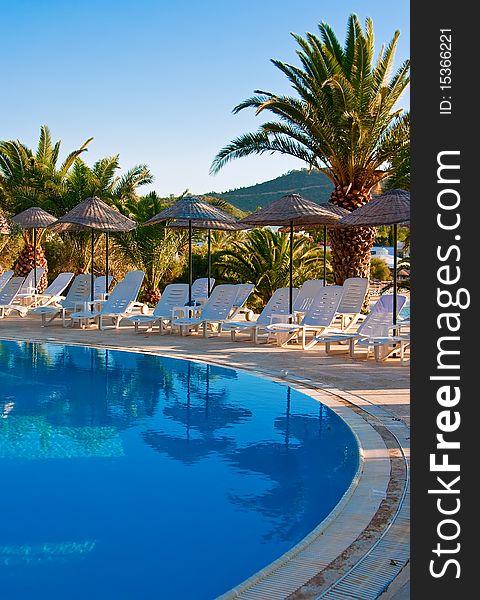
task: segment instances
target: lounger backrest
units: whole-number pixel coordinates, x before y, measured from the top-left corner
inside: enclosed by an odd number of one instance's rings
[[[289,298],[290,288],[280,288],[275,291],[258,317],[255,324],[262,325],[269,325],[272,321],[271,319],[272,315],[285,315],[289,314]],[[294,301],[299,292],[297,288],[292,289],[293,295]]]
[[[13,275],[13,271],[7,271],[0,275],[0,290],[2,289],[7,282]]]
[[[59,296],[65,290],[72,280],[74,276],[74,273],[68,272],[63,272],[58,275],[51,284],[47,287],[43,293],[43,295],[54,296]]]
[[[74,309],[81,308],[80,303],[90,301],[90,295],[91,285],[90,287],[91,278],[89,274],[79,274],[74,279],[68,291],[64,300],[60,302],[63,308],[70,308]]]
[[[236,285],[231,285],[225,284],[223,285],[219,285],[214,288],[210,297],[205,304],[201,313],[201,318],[207,320],[215,321],[228,319],[227,318],[233,307],[237,293]]]
[[[303,283],[297,295],[293,305],[293,312],[299,312],[306,313],[307,311],[313,303],[317,293],[323,289],[323,280],[308,280]]]
[[[245,303],[251,293],[253,292],[255,285],[250,283],[245,284],[236,284],[237,292],[234,303],[234,308],[240,309]]]
[[[197,301],[201,299],[204,299],[208,297],[208,278],[197,278],[192,284],[192,301]],[[210,278],[210,287],[212,288],[215,282],[215,278]]]
[[[130,271],[115,287],[109,297],[104,304],[100,313],[107,314],[122,314],[127,311],[129,307],[136,299],[140,290],[145,275],[143,271]]]
[[[170,284],[166,286],[161,296],[161,297],[154,310],[154,316],[163,317],[172,317],[172,308],[184,306],[188,301],[188,291],[189,289],[188,284],[178,283],[180,284]]]
[[[100,300],[109,288],[113,280],[113,276],[109,275],[108,278],[108,287],[106,287],[106,276],[99,276],[95,278],[94,285],[94,296],[95,300]]]
[[[29,293],[34,286],[34,282],[35,280],[34,273],[36,269],[36,277],[37,285],[40,280],[45,272],[45,268],[41,267],[37,267],[34,269],[32,269],[24,280],[24,282],[20,291],[21,294],[25,294]]]
[[[364,321],[358,326],[357,334],[369,337],[385,337],[389,335],[389,331],[393,324],[393,294],[388,294],[380,297],[374,305]],[[407,299],[405,295],[397,295],[397,315],[403,307]]]
[[[315,297],[310,307],[303,317],[302,324],[308,326],[328,327],[334,320],[343,291],[342,286],[332,286],[323,286]]]
[[[8,305],[12,303],[15,298],[22,288],[24,281],[24,277],[12,277],[6,283],[0,291],[0,305]]]
[[[367,278],[353,277],[345,280],[343,286],[343,291],[339,306],[338,307],[337,312],[343,314],[356,314],[361,311],[365,298],[369,282]]]

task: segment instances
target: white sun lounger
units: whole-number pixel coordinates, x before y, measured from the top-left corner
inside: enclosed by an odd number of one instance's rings
[[[109,289],[113,280],[113,276],[109,275],[108,278],[108,287],[106,287],[106,276],[102,275],[95,278],[94,283],[94,300],[103,300],[108,292],[106,292],[106,289]]]
[[[277,345],[284,347],[292,340],[297,339],[300,334],[301,336],[302,349],[310,349],[315,343],[315,337],[307,343],[306,337],[308,333],[316,334],[327,330],[332,327],[335,319],[337,310],[342,294],[342,286],[323,286],[314,298],[313,302],[305,313],[303,318],[300,323],[273,323],[266,328],[267,331],[275,334],[277,338]]]
[[[325,287],[323,280],[306,280],[299,289],[298,293],[295,298],[293,304],[293,314],[292,316],[294,321],[303,316],[313,304],[318,293]]]
[[[235,299],[232,313],[229,315],[229,319],[233,320],[240,314],[244,313],[249,309],[245,309],[244,306],[248,298],[253,291],[256,285],[249,283],[245,284],[236,284],[237,294]]]
[[[134,323],[137,333],[140,325],[147,325],[147,331],[151,330],[155,324],[158,324],[160,333],[162,333],[166,323],[171,322],[173,315],[173,310],[177,307],[183,307],[188,301],[189,291],[188,284],[180,283],[167,285],[164,290],[159,301],[155,307],[153,313],[149,315],[134,315],[127,318]]]
[[[222,284],[224,285],[219,285],[214,288],[210,297],[202,307],[196,310],[200,310],[199,316],[193,317],[172,318],[172,327],[179,327],[181,335],[193,328],[198,331],[199,326],[203,326],[203,336],[207,338],[209,325],[218,325],[218,333],[221,333],[222,324],[226,322],[233,308],[237,293],[237,285]]]
[[[95,320],[98,324],[100,330],[104,329],[103,320],[106,318],[111,319],[115,328],[118,328],[122,320],[130,315],[139,292],[145,275],[143,271],[129,271],[123,280],[118,283],[99,310],[86,310],[75,312],[70,315],[72,322],[78,321],[82,324],[90,320]]]
[[[62,272],[55,279],[45,290],[42,294],[35,294],[33,304],[36,306],[46,306],[57,302],[65,298],[62,294],[71,282],[74,277],[74,273],[68,272]]]
[[[7,271],[0,275],[0,291],[4,286],[12,277],[14,273],[14,272],[10,270],[11,271]]]
[[[192,304],[203,304],[207,301],[208,297],[208,278],[197,278],[192,284]],[[215,282],[215,278],[210,278],[210,287],[213,288]]]
[[[403,364],[405,349],[410,345],[410,339],[409,335],[400,334],[393,331],[397,328],[393,325],[393,294],[381,296],[374,306],[370,314],[374,313],[365,327],[359,327],[356,333],[358,337],[350,341],[350,353],[353,357],[356,348],[361,347],[366,348],[368,357],[371,349],[373,349],[375,360],[379,362],[384,360],[394,352],[399,350],[401,361]],[[407,301],[407,297],[403,295],[397,295],[397,316]]]
[[[47,306],[42,306],[32,309],[31,314],[41,315],[42,319],[42,326],[46,326],[52,322],[57,316],[62,315],[62,325],[65,326],[65,318],[69,312],[81,310],[86,308],[91,296],[91,276],[88,274],[79,274],[74,279],[64,299],[52,302]]]
[[[348,342],[350,355],[354,358],[355,346],[357,345],[366,347],[368,356],[369,349],[394,344],[398,341],[399,346],[401,341],[395,339],[402,336],[392,336],[391,332],[393,328],[393,295],[389,294],[380,297],[378,301],[374,304],[370,312],[365,319],[359,326],[356,332],[330,331],[315,337],[316,343],[325,343],[326,347],[326,353],[330,352],[330,348],[332,343]],[[397,295],[397,311],[399,312],[403,307],[407,299],[405,295]],[[375,350],[377,359],[380,359],[379,350]]]
[[[236,341],[236,334],[243,332],[250,334],[251,338],[254,343],[258,343],[258,336],[260,332],[264,332],[267,326],[272,323],[273,314],[279,317],[284,315],[287,319],[289,315],[289,288],[280,288],[275,291],[258,317],[256,321],[249,322],[247,321],[231,321],[227,322],[222,325],[223,330],[231,332],[231,337],[232,341]],[[299,290],[294,287],[293,294],[294,301],[298,294]]]
[[[21,289],[24,283],[24,277],[11,277],[6,283],[0,291],[0,318],[3,318],[13,310],[17,311],[23,318],[27,313],[28,309],[18,304],[13,304]]]
[[[340,328],[344,331],[350,331],[361,317],[361,312],[365,299],[369,283],[367,278],[353,277],[345,280],[342,289],[342,296],[337,311],[337,316],[340,320]]]
[[[38,285],[45,272],[45,268],[41,267],[37,267],[32,269],[25,278],[21,289],[18,295],[18,299],[25,298],[29,298],[33,296],[37,291],[34,286],[35,278],[34,274],[36,270],[36,280]]]

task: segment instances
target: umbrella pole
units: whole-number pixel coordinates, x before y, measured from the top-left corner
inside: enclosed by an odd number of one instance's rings
[[[294,230],[293,223],[293,219],[290,223],[290,254],[289,277],[289,312],[291,316],[293,313],[293,234]]]
[[[107,294],[109,285],[108,286],[109,266],[109,233],[107,230],[106,235],[106,244],[105,271],[106,277],[105,290],[105,294]]]
[[[393,238],[394,260],[394,264],[393,262],[394,267],[393,296],[393,325],[397,325],[397,224],[393,224]]]
[[[92,228],[91,237],[91,302],[93,303],[94,301],[94,231]],[[92,305],[92,311],[93,309],[93,304]]]
[[[189,220],[189,254],[188,271],[189,293],[189,304],[191,307],[192,303],[192,222],[193,221]]]
[[[211,291],[211,231],[212,230],[208,229],[208,297],[210,297]]]
[[[326,283],[326,259],[327,239],[327,229],[326,225],[324,225],[323,230],[323,284],[325,287]]]
[[[34,226],[33,231],[34,251],[34,263],[33,267],[34,271],[34,285],[35,295],[37,292],[37,273],[36,269],[37,265],[37,240],[36,229]]]
[[[291,388],[289,385],[287,388],[287,404],[286,409],[285,432],[285,444],[287,451],[289,447],[290,427],[290,422],[291,400]]]

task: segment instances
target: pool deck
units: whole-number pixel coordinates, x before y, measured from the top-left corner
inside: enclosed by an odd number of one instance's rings
[[[394,358],[379,364],[372,359],[349,358],[338,345],[328,356],[320,345],[306,352],[299,347],[281,348],[271,345],[254,345],[241,335],[238,342],[231,342],[229,334],[204,339],[200,336],[159,335],[158,331],[137,334],[128,326],[100,331],[96,329],[63,328],[59,319],[47,327],[40,327],[40,319],[28,316],[0,318],[0,339],[46,341],[89,345],[149,352],[230,366],[289,383],[331,406],[344,417],[359,438],[363,454],[362,473],[340,510],[311,537],[306,547],[299,548],[290,559],[267,570],[225,596],[229,598],[288,598],[292,600],[324,598],[378,598],[381,592],[382,600],[403,600],[408,598],[408,570],[403,568],[408,561],[409,433],[410,415],[409,368]],[[303,568],[303,579],[294,584],[295,578]],[[388,557],[388,565],[383,564]]]

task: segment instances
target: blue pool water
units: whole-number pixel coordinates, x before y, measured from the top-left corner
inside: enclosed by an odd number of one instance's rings
[[[211,599],[233,587],[281,555],[309,533],[333,508],[350,484],[358,466],[358,448],[352,432],[334,412],[310,398],[283,385],[226,368],[135,353],[58,345],[0,342],[0,596],[6,600]]]

